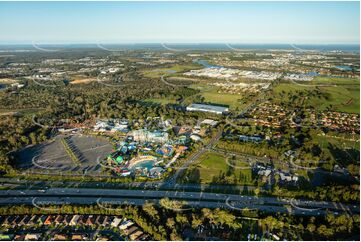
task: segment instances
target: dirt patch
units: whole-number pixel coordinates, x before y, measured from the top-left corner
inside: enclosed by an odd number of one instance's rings
[[[7,78],[1,78],[0,80],[0,84],[11,84],[19,82],[18,81],[18,80]]]
[[[343,104],[345,105],[349,105],[353,103],[353,99],[352,98],[348,100]]]
[[[97,80],[94,78],[85,78],[83,79],[76,79],[70,82],[72,84],[86,84]]]

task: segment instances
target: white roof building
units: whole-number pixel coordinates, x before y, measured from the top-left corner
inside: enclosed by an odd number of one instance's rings
[[[201,124],[202,126],[202,124],[206,125],[215,126],[219,123],[218,122],[211,119],[206,119],[202,121]]]
[[[209,112],[218,114],[222,114],[229,111],[229,110],[227,107],[219,106],[204,104],[192,104],[185,109],[188,111],[192,111]]]
[[[117,227],[120,223],[122,219],[118,217],[115,217],[112,222],[111,225],[113,227]]]

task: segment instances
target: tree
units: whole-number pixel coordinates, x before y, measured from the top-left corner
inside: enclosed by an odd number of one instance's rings
[[[316,230],[316,226],[313,224],[308,224],[306,230],[307,228],[307,232],[308,230],[311,234],[312,233]]]
[[[155,208],[153,203],[150,203],[146,202],[142,207],[143,210],[149,215],[153,218],[159,218],[157,209]]]
[[[320,235],[325,237],[329,237],[333,235],[333,230],[330,228],[328,228],[324,225],[322,225],[318,227],[317,232]]]
[[[174,228],[175,223],[174,218],[168,218],[166,224],[167,227],[171,229]]]
[[[254,189],[254,193],[257,197],[259,195],[260,191],[261,190],[257,187],[258,188]]]
[[[187,222],[188,224],[188,220],[186,216],[182,214],[178,213],[177,212],[176,219],[177,223],[181,224],[182,228]]]
[[[192,228],[195,229],[200,225],[202,224],[202,219],[198,218],[198,216],[194,214],[192,214]]]

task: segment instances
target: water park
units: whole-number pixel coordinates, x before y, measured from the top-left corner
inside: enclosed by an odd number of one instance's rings
[[[164,144],[155,142],[139,142],[128,138],[124,141],[119,142],[115,151],[109,154],[106,160],[106,167],[109,167],[116,175],[123,176],[139,176],[151,178],[158,178],[162,176],[168,163],[179,157],[179,152],[186,150],[167,143]]]

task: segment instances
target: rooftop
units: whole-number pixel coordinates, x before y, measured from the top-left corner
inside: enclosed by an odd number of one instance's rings
[[[214,112],[218,112],[220,113],[229,111],[227,107],[213,105],[203,104],[191,104],[191,105],[186,108],[189,109],[194,109],[207,111]]]

